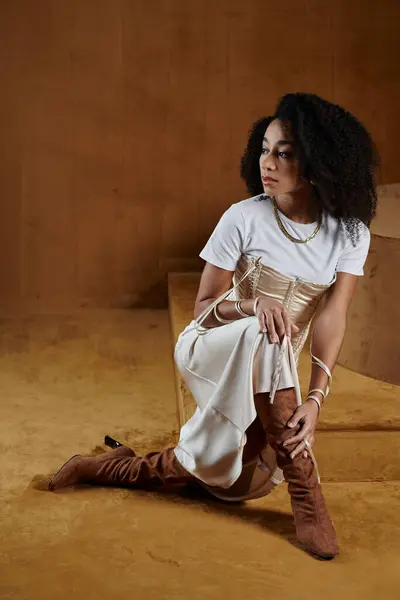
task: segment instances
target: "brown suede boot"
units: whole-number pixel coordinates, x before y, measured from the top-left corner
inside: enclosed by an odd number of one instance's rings
[[[311,457],[304,458],[301,453],[292,460],[289,455],[295,446],[284,448],[283,442],[297,433],[298,429],[289,428],[287,424],[297,407],[295,391],[291,389],[277,390],[273,404],[264,401],[262,407],[256,406],[266,431],[269,442],[276,452],[278,465],[282,470],[288,485],[298,540],[305,549],[313,554],[326,559],[332,558],[339,554],[338,542],[334,526],[328,514],[325,502],[318,479],[314,472],[314,466]]]
[[[48,488],[52,491],[79,483],[89,483],[108,486],[121,487],[134,487],[138,488],[183,483],[196,480],[196,478],[184,469],[175,456],[173,447],[160,452],[153,452],[138,458],[133,451],[124,445],[99,456],[87,457],[77,455],[68,460],[50,481]]]

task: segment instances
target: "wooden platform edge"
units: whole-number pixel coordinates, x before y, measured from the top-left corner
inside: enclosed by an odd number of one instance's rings
[[[175,313],[175,305],[174,300],[173,285],[176,279],[182,280],[182,278],[186,279],[190,285],[197,285],[201,274],[197,272],[191,273],[174,273],[168,273],[168,287],[169,317],[170,327],[173,346],[173,355],[179,334],[189,323],[184,320],[180,321],[178,317]],[[196,403],[185,382],[177,366],[173,356],[176,394],[177,405],[176,409],[179,428],[181,428],[194,413],[196,408]]]

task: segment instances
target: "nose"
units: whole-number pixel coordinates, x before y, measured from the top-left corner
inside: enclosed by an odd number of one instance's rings
[[[276,166],[275,157],[272,153],[267,153],[269,154],[263,154],[261,157],[261,166],[263,170],[268,171],[274,171],[276,170]]]

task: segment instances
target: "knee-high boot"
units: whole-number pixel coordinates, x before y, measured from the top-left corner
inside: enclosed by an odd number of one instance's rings
[[[259,407],[260,399],[256,403],[257,411],[267,434],[268,441],[276,452],[278,465],[282,470],[288,486],[295,523],[298,540],[305,549],[323,558],[332,558],[339,553],[338,543],[335,528],[328,514],[320,483],[314,471],[314,465],[310,456],[304,458],[300,452],[293,460],[289,455],[294,447],[283,448],[283,442],[294,435],[296,431],[286,426],[297,407],[295,389],[277,390],[272,404],[268,400]]]
[[[168,448],[160,452],[153,452],[141,457],[136,456],[132,449],[121,446],[116,449],[94,457],[84,457],[80,455],[76,455],[66,462],[50,481],[48,488],[52,491],[80,483],[87,483],[107,486],[143,488],[154,486],[178,484],[196,480],[196,478],[187,471],[183,467],[176,458],[173,448]]]

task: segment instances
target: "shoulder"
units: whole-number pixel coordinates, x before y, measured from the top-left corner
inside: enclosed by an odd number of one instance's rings
[[[364,245],[368,243],[369,246],[371,236],[370,230],[363,222],[359,221],[360,233],[359,243],[360,243]]]
[[[253,216],[257,217],[261,215],[259,214],[265,213],[266,208],[269,203],[267,202],[262,194],[261,194],[237,202],[231,205],[227,210],[232,217],[236,217],[245,221],[249,221]]]
[[[355,224],[356,227],[349,233],[342,222],[341,226],[344,238],[344,242],[342,242],[341,251],[338,257],[336,270],[339,272],[341,271],[356,275],[363,275],[364,271],[363,268],[368,255],[371,238],[369,228],[363,223],[358,220]]]
[[[260,194],[255,196],[245,199],[233,204],[231,207],[236,207],[236,210],[241,212],[245,214],[248,213],[256,212],[263,208],[266,204],[264,194]]]
[[[356,234],[353,240],[351,238],[349,233],[342,222],[340,224],[341,233],[344,240],[343,244],[345,249],[349,251],[354,250],[369,250],[371,236],[369,228],[362,222],[358,220],[356,227],[357,227]]]
[[[250,232],[254,231],[259,223],[267,216],[267,221],[269,218],[269,209],[263,195],[258,195],[237,202],[231,205],[224,213],[223,218],[226,224],[239,230],[244,239],[246,239]]]
[[[362,221],[358,220],[357,221],[356,227],[358,231],[353,242],[348,231],[345,226],[343,220],[336,218],[329,213],[325,211],[325,220],[328,236],[332,237],[338,245],[343,251],[348,250],[351,248],[369,247],[370,241],[370,230]]]

